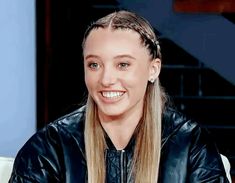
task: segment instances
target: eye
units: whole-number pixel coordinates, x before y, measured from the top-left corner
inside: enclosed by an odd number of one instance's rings
[[[101,67],[100,66],[98,63],[92,62],[88,64],[88,67],[93,70],[97,70]]]
[[[123,62],[121,63],[119,63],[118,66],[120,69],[126,69],[131,65],[129,63]]]

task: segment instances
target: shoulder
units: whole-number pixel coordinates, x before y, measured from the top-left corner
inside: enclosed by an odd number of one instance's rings
[[[199,148],[206,144],[212,144],[214,143],[212,138],[209,132],[206,128],[204,128],[196,121],[192,118],[191,118],[175,109],[171,108],[167,108],[164,113],[163,115],[162,124],[162,141],[163,145],[168,144],[169,146],[168,142],[173,143],[181,148],[192,148],[192,149],[196,147]]]
[[[168,108],[164,113],[162,123],[163,128],[162,149],[162,165],[166,168],[162,171],[162,175],[166,180],[175,179],[175,176],[169,176],[168,172],[174,172],[175,175],[187,176],[191,182],[204,182],[209,179],[215,181],[223,180],[224,183],[226,178],[224,169],[220,155],[215,143],[215,142],[209,132],[206,128],[202,128],[199,123],[191,119],[184,114],[174,109]]]
[[[82,149],[84,145],[83,144],[84,117],[85,115],[85,107],[82,107],[71,113],[63,116],[56,120],[50,123],[43,128],[37,131],[23,146],[19,151],[15,159],[13,170],[13,175],[34,175],[39,175],[44,168],[47,167],[46,169],[57,179],[61,174],[60,165],[63,164],[63,155],[65,151],[70,151],[70,147],[71,143],[75,143],[70,139],[76,139],[77,146],[83,146],[77,149]]]
[[[37,141],[48,142],[54,143],[58,143],[64,140],[64,138],[68,138],[70,136],[82,136],[83,134],[84,129],[85,113],[85,106],[82,107],[57,119],[55,121],[51,122],[43,128],[39,130],[32,136],[26,144],[28,143],[32,144],[32,142]]]
[[[162,130],[163,136],[167,136],[171,134],[174,134],[180,132],[188,133],[194,131],[192,130],[200,129],[200,125],[195,121],[191,118],[190,118],[186,115],[173,108],[166,108],[166,109],[163,114],[162,123]]]
[[[84,129],[85,113],[85,106],[82,106],[82,107],[74,111],[59,118],[53,122],[49,123],[43,130],[50,130],[50,128],[55,129],[60,132],[67,131],[67,132],[72,133],[77,132],[82,133]]]
[[[85,106],[82,107],[70,113],[65,115],[50,123],[41,129],[36,132],[25,144],[22,148],[21,150],[24,150],[28,148],[36,148],[39,144],[43,144],[48,145],[49,142],[51,145],[55,145],[59,143],[63,138],[69,134],[74,135],[72,134],[77,133],[82,134],[84,129],[85,111]]]

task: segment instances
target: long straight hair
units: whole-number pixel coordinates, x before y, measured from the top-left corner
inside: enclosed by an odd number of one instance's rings
[[[164,92],[160,85],[158,77],[153,84],[149,82],[147,86],[143,108],[143,114],[141,120],[138,125],[139,130],[137,131],[135,147],[131,173],[135,183],[157,183],[158,177],[161,149],[161,121],[166,97]],[[98,117],[97,105],[89,94],[88,96],[86,107],[85,132],[85,142],[88,176],[88,183],[104,183],[106,175],[105,155],[104,154],[107,147],[104,136],[104,133]],[[141,43],[148,49],[152,59],[159,58],[161,59],[160,47],[153,29],[148,21],[132,12],[124,11],[118,11],[110,14],[98,20],[89,27],[88,28],[84,36],[83,45],[83,49],[86,42],[86,38],[92,30],[100,28],[107,29],[105,28],[110,28],[114,30],[119,29],[128,29],[133,30],[140,35]]]

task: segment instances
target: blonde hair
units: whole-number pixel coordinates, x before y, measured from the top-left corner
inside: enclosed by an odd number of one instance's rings
[[[162,115],[166,98],[164,93],[160,85],[159,78],[153,83],[149,82],[146,91],[143,109],[143,115],[138,125],[138,129],[136,137],[136,142],[131,173],[136,183],[157,183],[158,177],[161,149],[161,123]],[[98,183],[96,182],[104,183],[106,175],[105,157],[104,154],[107,147],[105,140],[104,133],[98,118],[97,109],[97,105],[89,94],[86,106],[85,133],[85,143],[88,174],[88,183]],[[110,27],[113,29],[130,29],[136,31],[140,36],[142,42],[149,52],[153,59],[157,58],[161,58],[160,48],[157,39],[151,26],[148,21],[139,16],[134,13],[126,11],[119,11],[108,15],[100,19],[91,25],[87,30],[84,37],[83,46],[84,46],[87,37],[92,30],[98,28],[105,28]]]

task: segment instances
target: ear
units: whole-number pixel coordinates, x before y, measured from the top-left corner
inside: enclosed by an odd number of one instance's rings
[[[152,60],[150,64],[149,71],[149,80],[150,82],[154,82],[158,77],[160,73],[161,67],[161,60],[159,58],[155,58],[157,59]]]

